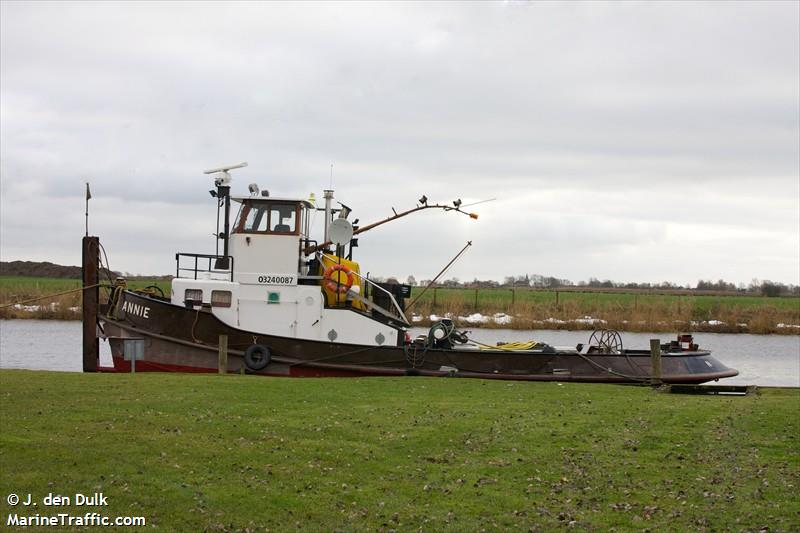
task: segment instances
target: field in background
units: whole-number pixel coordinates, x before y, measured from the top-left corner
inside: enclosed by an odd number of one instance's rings
[[[771,297],[743,295],[703,294],[686,294],[686,290],[674,293],[638,291],[545,290],[523,289],[462,289],[438,288],[428,290],[409,311],[424,317],[449,313],[455,316],[467,316],[474,313],[485,315],[507,313],[514,318],[510,325],[488,322],[484,327],[512,327],[516,329],[592,329],[602,327],[627,331],[672,331],[676,330],[763,333],[800,333],[800,327],[780,327],[800,324],[800,297]],[[605,322],[591,322],[587,317]]]
[[[0,318],[21,318],[77,320],[81,319],[82,291],[76,289],[81,289],[81,280],[70,279],[11,276],[0,276],[0,305],[8,304],[38,298],[49,295],[69,291],[74,292],[53,298],[47,298],[25,304],[20,308],[13,307],[0,309]],[[136,280],[127,282],[130,288],[142,289],[151,285],[155,285],[161,288],[165,295],[169,294],[171,282],[162,280]],[[101,289],[101,299],[103,293]]]
[[[571,528],[578,531],[639,530],[664,531],[799,531],[796,489],[800,485],[798,389],[766,389],[759,395],[743,397],[675,395],[631,386],[510,382],[441,378],[294,379],[236,376],[156,374],[116,375],[0,370],[2,432],[0,436],[0,494],[43,495],[103,492],[109,504],[101,508],[61,507],[57,511],[81,516],[94,510],[108,516],[145,516],[148,530],[179,531],[390,531],[546,531]],[[6,514],[27,509],[5,507]]]
[[[423,317],[416,325],[430,324],[429,316],[449,313],[456,317],[479,313],[483,315],[506,313],[514,318],[509,324],[489,321],[482,327],[508,327],[516,329],[590,329],[606,327],[623,331],[701,331],[767,333],[800,333],[800,318],[800,298],[739,295],[686,294],[686,290],[676,294],[639,292],[513,289],[460,289],[438,288],[427,291],[410,311]],[[0,277],[0,305],[79,288],[80,280],[23,277]],[[0,318],[43,318],[80,319],[81,292],[77,292],[53,299],[30,303],[28,309],[0,309]],[[169,295],[170,281],[137,280],[128,282],[130,287],[140,288],[155,284]],[[423,290],[416,286],[411,292],[414,297]],[[606,322],[589,321],[586,317]],[[462,322],[460,326],[476,326]]]

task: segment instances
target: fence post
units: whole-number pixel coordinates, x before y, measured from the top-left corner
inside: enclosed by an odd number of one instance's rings
[[[218,374],[227,374],[228,343],[228,339],[227,335],[219,335],[218,348]]]
[[[475,289],[474,300],[474,309],[476,313],[478,310],[478,288]]]
[[[436,310],[437,304],[437,288],[434,287],[433,290],[433,301],[432,310]]]
[[[661,349],[660,340],[658,339],[650,339],[651,359],[652,376],[651,383],[654,386],[661,385],[662,383]]]

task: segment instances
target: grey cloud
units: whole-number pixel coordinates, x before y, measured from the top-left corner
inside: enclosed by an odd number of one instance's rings
[[[481,256],[477,244],[469,267],[501,277],[492,265],[501,248],[516,250],[520,242],[538,242],[536,251],[513,252],[502,262],[520,273],[537,263],[546,247],[553,275],[578,278],[592,276],[591,267],[576,268],[585,259],[646,279],[648,264],[631,258],[631,249],[673,245],[688,227],[702,227],[722,245],[704,261],[720,271],[733,269],[732,279],[743,282],[754,276],[797,282],[797,246],[779,243],[797,241],[800,126],[800,6],[782,2],[619,4],[505,3],[478,4],[212,3],[172,4],[0,3],[0,87],[3,200],[3,255],[25,255],[26,226],[5,213],[39,195],[80,203],[83,181],[91,180],[97,198],[113,199],[122,210],[138,209],[163,218],[213,215],[204,168],[247,159],[251,166],[235,175],[240,188],[253,180],[277,194],[304,196],[327,186],[332,161],[338,197],[357,208],[363,221],[386,216],[391,206],[408,206],[423,192],[440,199],[510,197],[529,208],[483,206],[488,216],[467,232],[458,222],[405,222],[382,232],[386,239],[415,243],[420,271],[436,271],[443,241],[472,234],[491,242],[493,252]],[[741,228],[750,224],[776,234],[776,241],[762,235],[747,242],[761,253],[786,259],[751,265],[734,253]],[[154,243],[135,259],[166,252],[174,240],[142,223],[143,240]],[[395,267],[364,247],[360,252],[383,273]],[[413,233],[432,227],[444,235],[414,242]],[[108,220],[108,240],[129,233]],[[671,206],[662,210],[641,209],[643,202]],[[157,211],[142,207],[151,202],[164,202]],[[145,259],[163,271],[162,259]],[[384,244],[371,235],[365,242]],[[557,203],[542,205],[542,196]]]

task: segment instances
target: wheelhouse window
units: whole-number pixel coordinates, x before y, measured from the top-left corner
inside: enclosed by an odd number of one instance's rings
[[[296,205],[280,204],[273,204],[270,209],[270,231],[274,233],[296,233],[297,227],[297,209]]]
[[[249,206],[247,212],[243,230],[247,232],[266,232],[268,225],[268,211],[266,206]]]
[[[235,226],[235,231],[241,233],[285,234],[290,235],[298,233],[298,218],[299,204],[287,202],[255,201],[245,201],[240,211],[239,219]]]

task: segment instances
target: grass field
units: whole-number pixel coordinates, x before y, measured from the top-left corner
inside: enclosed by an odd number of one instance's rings
[[[62,507],[54,510],[75,514],[98,511],[107,516],[145,516],[148,525],[164,531],[417,531],[548,530],[571,527],[576,530],[735,531],[798,531],[800,523],[797,489],[800,485],[800,389],[770,389],[755,397],[677,396],[637,387],[546,383],[518,383],[436,378],[299,379],[173,374],[99,375],[0,370],[2,430],[0,434],[0,487],[3,524],[14,509],[6,503],[6,494],[33,495],[34,502],[50,493],[68,495],[102,492],[109,499],[107,508]]]
[[[704,331],[744,332],[755,333],[800,333],[800,328],[780,328],[779,324],[800,324],[800,297],[773,298],[743,295],[694,295],[635,292],[610,292],[552,291],[519,289],[443,289],[430,290],[422,296],[412,310],[425,316],[450,312],[458,316],[465,316],[475,312],[483,314],[508,313],[515,317],[513,327],[521,329],[541,329],[543,321],[549,328],[582,329],[595,327],[589,323],[574,322],[577,318],[590,317],[606,320],[606,326],[614,329],[632,331]],[[564,324],[548,322],[548,318],[562,320]]]
[[[12,308],[0,309],[0,318],[75,319],[81,319],[80,308],[82,299],[81,288],[81,280],[52,278],[0,276],[0,305],[24,301],[49,295],[69,291],[74,291],[64,295],[28,303],[28,309],[16,309]],[[166,281],[140,280],[128,281],[128,287],[139,289],[152,285],[160,287],[165,294],[169,294],[170,288],[170,282]]]
[[[744,295],[701,295],[606,292],[552,291],[522,289],[438,289],[427,290],[411,310],[426,317],[432,314],[462,316],[477,312],[487,315],[503,312],[515,317],[511,324],[501,326],[522,329],[560,328],[567,329],[594,329],[593,324],[574,321],[588,316],[606,321],[605,327],[626,331],[702,331],[768,333],[800,333],[800,327],[779,327],[780,324],[800,326],[800,297],[773,298]],[[79,280],[15,277],[0,277],[0,304],[13,302],[81,287]],[[43,307],[32,312],[12,309],[0,309],[0,317],[79,318],[80,291],[54,299],[58,308]],[[135,288],[156,285],[169,295],[170,283],[166,281],[129,281],[129,286]],[[554,318],[564,323],[543,322]],[[412,297],[421,292],[422,288],[415,288]],[[417,325],[426,325],[428,321],[424,320]]]

